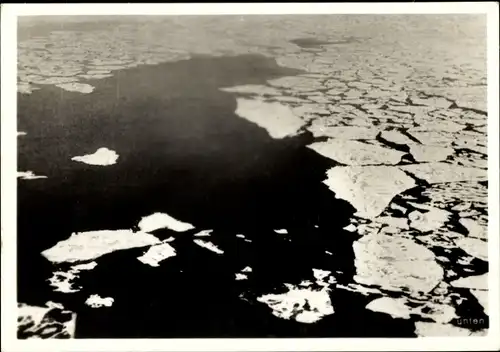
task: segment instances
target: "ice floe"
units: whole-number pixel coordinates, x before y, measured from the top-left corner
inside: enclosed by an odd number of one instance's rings
[[[248,279],[247,275],[239,273],[236,273],[235,276],[235,280],[239,281],[246,280]]]
[[[18,170],[17,175],[17,177],[23,179],[29,180],[36,179],[44,179],[48,177],[46,176],[40,175],[36,175],[31,171],[23,172],[19,172]]]
[[[73,92],[77,92],[85,94],[88,94],[93,92],[95,88],[89,84],[79,83],[71,82],[73,83],[69,83],[57,84],[56,86],[67,91]]]
[[[141,231],[148,232],[154,231],[159,229],[166,228],[178,232],[184,232],[195,228],[193,225],[185,222],[180,221],[167,214],[158,212],[142,218],[139,223],[138,226]]]
[[[357,211],[356,215],[365,218],[372,218],[380,215],[396,195],[416,185],[414,179],[408,176],[402,171],[396,167],[386,166],[358,166],[354,167],[334,167],[327,171],[327,178],[324,182],[336,195],[336,197],[347,201],[353,205]]]
[[[73,287],[74,283],[73,281],[79,277],[79,273],[83,270],[92,270],[97,266],[97,262],[90,262],[72,266],[68,271],[55,271],[52,276],[48,279],[50,286],[52,286],[56,292],[69,293],[77,292],[81,289],[78,287]]]
[[[410,144],[410,152],[414,158],[418,162],[433,162],[445,160],[446,158],[454,153],[454,149],[450,147],[435,146],[431,146],[418,144]]]
[[[456,245],[470,255],[485,261],[488,261],[488,243],[485,241],[476,238],[464,237],[455,240]]]
[[[471,289],[470,291],[478,301],[478,302],[483,308],[486,314],[489,314],[489,308],[488,310],[489,304],[488,306],[489,300],[489,295],[488,290],[483,290]]]
[[[408,220],[407,218],[403,218],[386,216],[382,216],[380,217],[376,217],[373,221],[388,225],[391,227],[394,227],[400,229],[409,229]]]
[[[76,262],[94,259],[109,253],[120,250],[159,244],[160,240],[153,235],[143,232],[134,232],[131,230],[100,230],[98,231],[93,231],[74,233],[67,239],[59,242],[52,247],[42,252],[42,254],[45,258],[54,263],[71,262]]]
[[[261,100],[253,99],[237,98],[237,108],[235,114],[265,129],[272,138],[279,139],[296,135],[305,123],[302,119],[295,115],[290,107],[276,102],[266,102]]]
[[[381,138],[389,142],[402,145],[411,144],[415,142],[402,133],[395,130],[390,130],[388,131],[382,131],[381,134]]]
[[[450,282],[450,285],[454,287],[467,288],[471,289],[484,290],[488,290],[488,274],[485,274],[481,275],[477,275],[460,278],[454,281]]]
[[[210,234],[214,231],[212,230],[203,230],[193,235],[196,237],[207,237],[212,235]]]
[[[17,87],[17,91],[22,94],[32,94],[34,90],[38,90],[41,88],[35,87],[33,86],[28,83],[20,82],[18,82]]]
[[[114,301],[115,300],[111,297],[101,297],[96,294],[92,294],[85,302],[85,304],[93,308],[110,307],[113,305]]]
[[[406,289],[412,292],[429,292],[442,280],[444,273],[442,268],[435,260],[434,254],[427,248],[414,242],[410,239],[380,234],[364,236],[353,244],[355,256],[356,275],[354,279],[357,283],[373,286],[378,286],[390,291],[400,291]]]
[[[410,319],[411,310],[408,306],[405,298],[399,298],[381,297],[370,302],[366,307],[366,309],[376,312],[385,313],[391,315],[393,318]]]
[[[198,239],[196,239],[195,238],[194,243],[201,247],[205,248],[215,253],[220,254],[224,254],[224,251],[220,249],[214,244],[212,242]]]
[[[410,221],[410,227],[418,230],[422,232],[427,232],[436,230],[442,227],[449,219],[452,214],[450,212],[434,207],[430,207],[427,212],[423,213],[416,210],[412,212],[407,216]]]
[[[75,328],[76,314],[67,310],[60,304],[51,302],[47,302],[46,307],[33,306],[22,303],[18,303],[17,312],[18,316],[17,323],[17,335],[27,339],[54,338],[73,338],[75,333]],[[66,314],[48,314],[55,310]]]
[[[93,165],[106,166],[116,164],[119,157],[116,152],[107,148],[99,148],[95,153],[82,156],[74,156],[71,160],[84,163],[89,165]]]
[[[270,95],[274,96],[283,94],[278,89],[271,87],[263,85],[244,85],[240,86],[237,86],[225,88],[220,88],[220,90],[226,92],[244,94],[266,95]]]
[[[28,133],[22,131],[18,131],[17,134],[18,138],[20,136],[24,136]]]
[[[375,145],[352,140],[334,139],[327,140],[329,141],[313,143],[307,147],[324,156],[341,163],[354,166],[387,164],[392,165],[399,163],[402,157],[405,153],[391,149]]]
[[[482,181],[487,180],[487,171],[483,169],[467,167],[440,162],[433,163],[424,163],[401,166],[400,168],[414,175],[420,179],[422,179],[430,183],[458,182],[465,181]]]
[[[272,314],[277,317],[288,320],[292,319],[301,323],[313,323],[318,321],[324,317],[334,313],[334,309],[331,303],[328,289],[324,288],[317,290],[309,288],[300,288],[290,284],[285,284],[288,292],[280,294],[265,294],[256,300],[267,305],[272,309]]]
[[[149,265],[153,267],[158,267],[160,262],[176,255],[176,251],[172,246],[167,243],[163,243],[151,246],[143,255],[137,258],[140,261],[145,264]]]
[[[461,218],[459,221],[461,225],[462,225],[467,229],[468,233],[468,237],[474,238],[487,239],[488,235],[487,227],[482,225],[478,222],[472,219],[468,218]]]
[[[275,229],[274,232],[278,234],[288,234],[288,231],[285,229]]]

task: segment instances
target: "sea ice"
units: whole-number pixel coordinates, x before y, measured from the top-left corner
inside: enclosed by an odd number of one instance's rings
[[[193,225],[185,222],[180,221],[167,214],[163,213],[154,213],[141,219],[138,225],[141,231],[148,232],[154,231],[158,229],[165,228],[178,232],[184,232],[195,228]]]
[[[115,164],[119,157],[116,152],[107,148],[99,148],[95,153],[82,156],[74,156],[71,160],[84,163],[90,165],[95,165],[106,166]]]

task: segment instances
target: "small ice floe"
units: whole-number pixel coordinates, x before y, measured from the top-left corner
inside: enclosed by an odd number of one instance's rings
[[[111,307],[114,302],[114,298],[108,297],[103,298],[96,294],[92,294],[84,303],[93,308],[110,307]]]
[[[306,129],[308,129],[313,135],[315,137],[325,136],[339,139],[350,140],[371,139],[375,139],[380,130],[372,127],[348,126],[325,126],[324,124],[320,124],[321,120],[314,120],[310,127]]]
[[[415,210],[408,215],[408,219],[410,220],[410,227],[422,232],[427,232],[436,230],[444,226],[444,225],[449,219],[452,214],[450,212],[437,208],[431,207],[428,211],[424,213]]]
[[[276,233],[279,234],[288,234],[288,231],[285,229],[277,229],[273,231]]]
[[[333,255],[333,253],[329,251],[325,251],[325,253],[329,255]]]
[[[320,286],[328,287],[331,284],[335,282],[335,278],[331,275],[331,271],[313,268],[313,276],[314,276],[316,280],[316,284]]]
[[[18,170],[17,175],[17,177],[23,179],[27,180],[38,179],[44,179],[48,176],[36,175],[31,171],[23,172],[19,172]]]
[[[305,124],[303,120],[295,115],[290,107],[276,102],[266,102],[262,100],[253,99],[237,98],[237,107],[235,114],[265,129],[272,138],[279,139],[296,135]]]
[[[409,306],[407,305],[407,301],[403,298],[397,298],[383,297],[374,300],[369,303],[366,307],[366,309],[376,312],[384,313],[388,314],[394,318],[410,319],[411,310]]]
[[[381,214],[395,196],[400,193],[415,186],[415,181],[398,168],[390,166],[355,166],[353,167],[335,167],[327,171],[327,179],[323,182],[335,193],[336,197],[348,201],[357,211],[356,216],[367,218],[373,218]]]
[[[483,169],[450,164],[442,162],[434,162],[432,163],[425,163],[400,166],[401,169],[410,173],[421,179],[422,179],[432,184],[435,183],[456,182],[471,181],[483,181],[487,180],[487,171]]]
[[[248,278],[248,276],[244,274],[240,273],[236,273],[235,276],[235,280],[240,281],[249,279]]]
[[[74,156],[71,160],[84,163],[89,165],[93,165],[106,166],[116,164],[119,157],[116,152],[107,148],[99,148],[95,153],[82,156]]]
[[[103,255],[119,250],[149,246],[160,243],[159,239],[152,235],[144,232],[134,232],[131,230],[101,230],[97,231],[93,231],[74,233],[67,239],[59,242],[54,246],[42,252],[42,255],[50,261],[54,263],[71,262],[75,262],[95,259]]]
[[[326,157],[341,163],[352,166],[375,165],[382,165],[380,164],[393,165],[399,163],[402,157],[406,153],[395,150],[379,146],[374,144],[370,144],[352,140],[334,139],[330,139],[327,141],[313,143],[307,147]]]
[[[97,262],[92,262],[88,263],[80,264],[72,266],[68,271],[54,271],[53,276],[48,279],[50,286],[52,286],[56,292],[69,293],[77,292],[81,289],[78,287],[73,287],[74,283],[73,281],[79,277],[78,274],[83,270],[92,270],[97,266]]]
[[[51,309],[59,309],[64,310],[64,306],[62,304],[50,301],[47,301],[46,304],[47,307]]]
[[[381,294],[381,291],[377,289],[368,287],[355,283],[351,283],[347,285],[337,284],[336,287],[338,289],[342,289],[347,291],[359,293],[365,296],[368,296],[374,294]]]
[[[488,242],[476,238],[466,237],[457,239],[454,241],[457,246],[462,249],[467,253],[472,256],[480,259],[484,261],[488,261]]]
[[[406,238],[389,236],[384,234],[371,234],[363,237],[353,244],[356,272],[355,281],[361,284],[380,287],[390,291],[429,292],[443,279],[444,272],[442,268],[435,260],[435,256],[429,249]]]
[[[166,228],[178,232],[184,232],[195,228],[193,225],[185,222],[180,221],[165,213],[154,213],[141,219],[138,225],[141,231],[148,232],[154,231],[159,229]]]
[[[114,76],[111,74],[86,74],[84,75],[79,75],[79,77],[89,80],[98,79],[102,79],[112,77]]]
[[[246,273],[251,272],[253,271],[251,267],[247,266],[241,270],[241,272],[245,272]]]
[[[56,86],[64,90],[72,92],[77,92],[85,94],[88,94],[94,91],[95,87],[92,86],[88,84],[72,82],[71,83],[67,83],[57,84]]]
[[[472,203],[470,202],[462,202],[452,207],[451,210],[458,211],[465,211],[469,209],[472,205]]]
[[[33,86],[28,83],[24,82],[18,82],[17,87],[17,91],[22,94],[32,94],[34,90],[38,90],[41,88],[35,87]]]
[[[26,134],[26,132],[20,131],[18,131],[17,134],[18,138],[20,136],[25,136]]]
[[[195,239],[194,242],[195,243],[201,247],[205,248],[218,254],[222,254],[225,252],[220,249],[214,244],[212,242],[198,239]]]
[[[167,243],[161,243],[163,244],[154,245],[149,248],[147,252],[146,252],[141,256],[137,258],[140,261],[145,264],[149,265],[153,267],[158,267],[160,262],[176,255],[176,251],[172,246]]]
[[[489,301],[488,292],[487,290],[481,290],[471,289],[470,291],[475,297],[478,301],[478,302],[483,308],[486,314],[489,314],[488,305]]]
[[[396,144],[403,145],[413,144],[415,142],[402,133],[395,130],[387,130],[381,132],[381,138],[386,141]]]
[[[243,239],[246,237],[242,234],[236,234],[236,237],[239,238]]]
[[[405,230],[409,229],[408,220],[409,219],[396,217],[386,216],[382,216],[374,219],[374,221],[375,221],[382,224],[388,225],[395,228],[401,229],[405,229]]]
[[[196,237],[207,237],[212,235],[210,234],[214,231],[212,230],[203,230],[199,232],[194,235]]]
[[[272,314],[277,317],[288,320],[293,319],[298,322],[310,324],[319,321],[324,317],[335,313],[331,303],[328,289],[324,288],[320,290],[316,290],[309,288],[302,288],[289,284],[285,284],[288,292],[280,294],[268,294],[257,298],[257,301],[265,304],[272,309]]]
[[[350,224],[350,225],[345,226],[343,229],[350,232],[355,232],[357,228],[354,224]]]
[[[488,274],[482,274],[484,275],[467,276],[469,277],[460,278],[451,282],[450,281],[450,285],[454,287],[465,288],[480,290],[488,290]]]
[[[450,324],[442,324],[438,323],[417,321],[415,324],[415,334],[419,337],[447,337],[470,336],[483,336],[487,335],[487,330],[472,331],[464,328],[455,326]]]
[[[434,146],[429,146],[418,144],[410,144],[410,152],[414,158],[418,162],[436,162],[446,160],[446,158],[454,153],[454,149],[450,147]]]
[[[78,81],[78,79],[74,77],[59,77],[54,76],[50,77],[44,77],[46,78],[36,80],[34,83],[44,85],[51,85],[64,84]]]

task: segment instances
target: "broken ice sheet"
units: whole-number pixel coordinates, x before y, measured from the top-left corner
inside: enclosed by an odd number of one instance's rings
[[[165,213],[154,213],[150,215],[143,217],[139,222],[138,226],[141,231],[147,232],[151,232],[159,229],[166,228],[178,232],[184,232],[195,228],[193,225],[185,222],[180,221]]]
[[[460,278],[451,282],[450,283],[451,286],[456,287],[473,289],[482,290],[488,290],[488,273],[481,275],[468,276],[463,278]]]
[[[410,152],[414,158],[418,162],[433,162],[446,160],[448,156],[452,155],[454,153],[454,149],[450,147],[434,146],[430,146],[412,143],[414,144],[409,144],[410,148]]]
[[[357,141],[338,139],[329,139],[329,141],[313,143],[307,147],[324,156],[343,164],[355,166],[364,165],[396,164],[400,162],[402,157],[405,153],[391,149],[371,144],[364,143]]]
[[[280,294],[267,294],[257,298],[257,301],[265,304],[272,309],[272,314],[280,318],[288,320],[292,319],[300,323],[314,323],[326,316],[334,313],[334,309],[331,303],[328,289],[324,288],[317,290],[309,288],[300,288],[291,284],[285,284],[288,291]]]
[[[487,226],[483,226],[478,222],[472,219],[468,218],[461,218],[459,221],[461,225],[462,225],[467,229],[468,233],[468,237],[475,238],[484,239],[486,240],[488,236]]]
[[[411,292],[429,292],[442,280],[444,273],[442,268],[435,260],[434,254],[425,247],[405,238],[401,238],[380,234],[364,236],[353,244],[355,259],[356,272],[355,281],[362,284],[381,287],[387,290],[396,291],[407,290]]]
[[[52,286],[56,292],[69,293],[77,292],[81,289],[78,287],[73,287],[74,283],[73,281],[79,277],[79,273],[83,270],[92,270],[97,266],[97,262],[91,262],[75,265],[70,267],[68,271],[55,271],[52,276],[48,279],[50,286]]]
[[[279,139],[296,135],[305,123],[302,119],[295,115],[290,107],[276,102],[266,102],[261,100],[253,99],[237,98],[237,106],[235,114],[247,120],[256,124],[267,131],[272,138]]]
[[[442,162],[434,162],[432,163],[424,163],[401,166],[400,168],[414,175],[419,178],[431,183],[457,182],[466,181],[482,181],[487,180],[487,170],[450,164]]]
[[[192,241],[199,246],[207,249],[215,253],[220,254],[224,254],[224,251],[220,249],[214,244],[212,242],[199,239],[196,239]]]
[[[281,91],[273,87],[262,85],[243,85],[241,86],[237,86],[224,88],[220,88],[220,90],[225,92],[245,94],[266,95],[281,95],[282,93]]]
[[[159,239],[152,235],[144,232],[134,232],[131,230],[101,230],[97,231],[93,231],[74,233],[67,239],[59,242],[52,247],[42,252],[42,254],[45,258],[54,263],[71,262],[75,262],[95,259],[103,255],[120,250],[146,246],[160,243]]]
[[[410,319],[411,309],[407,304],[407,301],[403,298],[399,298],[384,297],[373,300],[366,307],[366,309],[376,312],[385,313],[391,315],[393,318]]]
[[[46,307],[35,306],[31,306],[23,303],[19,303],[17,309],[18,318],[17,329],[22,338],[74,338],[75,328],[76,314],[67,310],[60,304],[51,302],[47,302]],[[65,314],[47,314],[50,312],[56,310],[61,311]]]
[[[418,230],[422,232],[427,232],[435,230],[442,227],[449,219],[452,214],[449,212],[435,207],[431,207],[427,211],[423,213],[416,210],[412,212],[407,216],[410,221],[410,227]]]
[[[455,240],[456,245],[470,255],[485,261],[488,261],[488,243],[485,241],[476,238],[465,237]]]
[[[310,127],[307,128],[315,137],[324,136],[336,138],[341,139],[358,140],[363,139],[375,139],[380,130],[373,127],[346,126],[327,126],[320,124],[321,120],[314,120]]]
[[[327,171],[327,178],[324,182],[336,195],[337,198],[343,199],[352,204],[357,211],[356,216],[367,218],[372,218],[381,214],[395,196],[400,193],[415,186],[415,181],[398,168],[389,166],[357,166],[353,167],[334,167]]]
[[[92,154],[85,155],[81,156],[74,156],[71,160],[84,163],[89,165],[93,165],[106,166],[115,164],[119,157],[116,152],[107,148],[100,148]]]

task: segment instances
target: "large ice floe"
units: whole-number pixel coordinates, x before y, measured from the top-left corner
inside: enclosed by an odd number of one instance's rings
[[[416,185],[414,179],[408,176],[397,167],[389,166],[353,166],[351,167],[335,167],[327,171],[327,178],[324,182],[331,191],[335,192],[337,198],[344,199],[353,205],[357,210],[356,216],[368,218],[372,218],[380,215],[385,208],[389,205],[394,196]]]
[[[235,114],[265,129],[272,138],[279,139],[296,135],[305,124],[304,120],[295,115],[290,107],[276,102],[266,102],[261,100],[255,99],[237,98],[237,108]]]
[[[487,180],[487,170],[470,167],[467,167],[440,162],[436,162],[434,163],[424,163],[401,166],[402,169],[414,175],[420,179],[422,179],[430,183],[458,182],[465,181],[483,181]]]
[[[380,234],[364,236],[353,244],[355,256],[356,275],[354,278],[356,282],[371,286],[377,286],[392,291],[406,290],[410,292],[430,292],[443,278],[444,272],[440,265],[435,261],[435,255],[427,248],[414,242],[410,239]]]
[[[138,225],[141,231],[148,232],[154,231],[158,229],[167,228],[174,231],[179,232],[184,232],[189,230],[194,229],[194,225],[178,220],[167,214],[158,212],[142,218]]]
[[[336,139],[330,139],[327,141],[314,143],[308,146],[310,148],[322,155],[343,164],[355,166],[368,165],[375,165],[386,164],[393,165],[399,163],[402,157],[405,153],[395,150],[375,145],[352,140]]]
[[[95,153],[82,156],[74,156],[71,160],[84,163],[89,165],[93,165],[106,166],[116,164],[119,157],[116,152],[107,148],[99,148]]]
[[[53,263],[74,262],[92,260],[109,253],[119,250],[148,246],[161,243],[159,239],[152,235],[144,232],[134,232],[131,230],[101,230],[97,231],[93,231],[74,233],[67,239],[59,242],[52,247],[42,252],[43,256]]]
[[[92,86],[88,84],[82,83],[71,82],[69,83],[65,83],[57,84],[56,86],[64,90],[71,92],[77,92],[85,94],[88,94],[93,92],[95,88]]]

